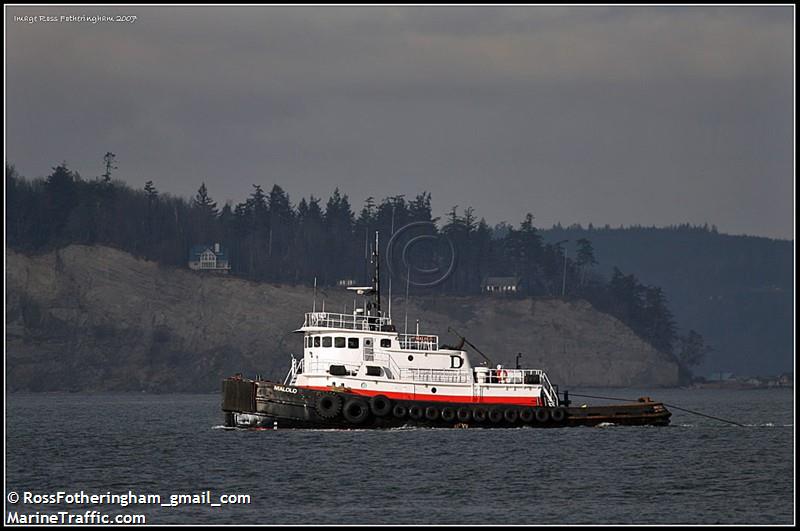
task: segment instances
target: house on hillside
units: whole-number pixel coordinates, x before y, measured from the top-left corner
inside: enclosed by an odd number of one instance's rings
[[[213,245],[201,244],[193,246],[190,251],[188,265],[190,269],[200,271],[207,271],[221,273],[227,273],[231,270],[227,250],[218,243],[214,243]]]
[[[522,291],[521,279],[518,277],[513,276],[509,277],[486,277],[481,284],[481,291],[485,293],[494,294],[514,294]]]

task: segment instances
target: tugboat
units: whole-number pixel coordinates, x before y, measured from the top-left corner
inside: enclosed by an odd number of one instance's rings
[[[303,357],[298,360],[292,355],[290,369],[282,383],[246,378],[238,374],[223,380],[223,408],[226,427],[256,429],[312,428],[354,429],[414,426],[429,427],[484,428],[592,426],[606,423],[629,425],[668,425],[671,414],[662,404],[643,397],[632,404],[571,407],[567,390],[561,395],[542,369],[507,368],[496,364],[463,336],[455,346],[441,344],[437,335],[398,333],[389,315],[382,312],[380,298],[380,262],[377,234],[372,256],[373,273],[372,286],[346,288],[363,297],[362,305],[350,314],[316,311],[316,300],[312,312],[306,313],[302,326],[294,332],[303,335]],[[465,343],[483,357],[482,365],[473,366],[464,347]]]

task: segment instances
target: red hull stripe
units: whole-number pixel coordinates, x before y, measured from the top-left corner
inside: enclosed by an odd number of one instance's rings
[[[541,405],[539,398],[530,396],[524,397],[483,397],[448,395],[422,394],[378,391],[353,389],[349,388],[313,386],[297,386],[301,388],[323,391],[329,391],[333,389],[340,390],[347,389],[348,392],[359,395],[369,397],[379,395],[383,395],[391,399],[402,400],[414,400],[440,402],[480,404],[501,404],[527,406],[537,406]]]

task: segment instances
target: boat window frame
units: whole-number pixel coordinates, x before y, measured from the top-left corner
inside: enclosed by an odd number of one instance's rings
[[[314,336],[313,341],[313,346],[314,348],[318,348],[321,346],[320,337],[321,336]]]
[[[334,336],[334,343],[333,341],[334,348],[346,348],[346,337],[344,336]]]
[[[332,348],[333,346],[333,337],[331,336],[323,336],[322,339],[322,347],[325,348]]]
[[[358,349],[360,346],[360,341],[358,337],[348,337],[347,340],[347,348],[350,349]]]
[[[383,348],[390,348],[391,346],[391,339],[387,338],[382,338],[380,341],[380,347]]]

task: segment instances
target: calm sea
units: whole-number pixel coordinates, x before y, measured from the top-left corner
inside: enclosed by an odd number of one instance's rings
[[[675,410],[670,427],[620,427],[490,430],[401,429],[385,431],[244,431],[223,429],[219,395],[76,394],[9,394],[7,400],[6,494],[53,494],[57,492],[93,494],[159,494],[161,503],[171,503],[170,495],[211,493],[211,502],[218,502],[221,495],[249,495],[249,502],[216,507],[201,503],[164,507],[159,504],[78,504],[6,503],[6,522],[10,511],[22,514],[99,511],[105,514],[144,514],[148,523],[315,524],[500,524],[699,523],[788,524],[794,523],[794,393],[786,389],[734,391],[692,390],[574,389],[570,392],[635,398],[645,396],[746,424],[740,428]]]

